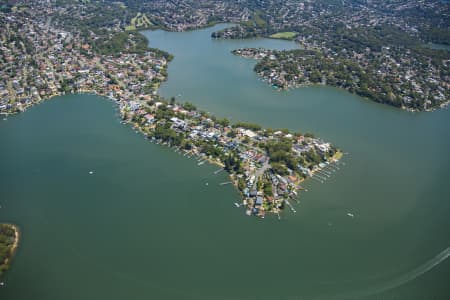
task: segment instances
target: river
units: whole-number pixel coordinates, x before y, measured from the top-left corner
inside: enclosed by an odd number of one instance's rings
[[[198,166],[196,162],[145,140],[130,128],[119,123],[115,105],[110,101],[91,95],[70,95],[53,99],[0,123],[0,191],[0,220],[18,224],[23,232],[19,250],[0,290],[1,299],[321,299],[448,299],[449,294],[450,198],[450,110],[442,110],[431,113],[411,113],[371,102],[338,89],[323,87],[302,88],[281,93],[260,81],[252,70],[255,61],[231,55],[230,50],[241,47],[296,48],[292,42],[266,39],[238,41],[210,40],[210,33],[225,25],[210,28],[182,33],[158,31],[145,32],[151,46],[166,50],[176,56],[169,66],[169,80],[160,88],[160,94],[167,97],[176,96],[216,115],[244,121],[256,122],[268,127],[310,132],[334,143],[348,153],[342,161],[346,164],[324,183],[309,180],[305,185],[309,191],[300,195],[295,214],[285,211],[280,222],[272,216],[262,220],[245,216],[243,210],[233,207],[239,195],[231,185],[218,185],[227,179],[224,173],[212,175],[216,167],[209,165]]]

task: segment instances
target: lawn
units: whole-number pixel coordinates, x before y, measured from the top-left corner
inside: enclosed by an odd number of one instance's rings
[[[277,33],[270,35],[270,38],[280,39],[284,39],[291,40],[296,37],[297,33],[295,32],[281,32]]]

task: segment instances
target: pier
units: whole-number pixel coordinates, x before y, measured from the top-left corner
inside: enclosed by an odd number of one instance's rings
[[[321,175],[324,176],[328,177],[329,179],[331,176],[331,175],[327,173],[322,170],[317,170],[316,172]]]
[[[311,179],[315,180],[321,183],[323,183],[325,182],[317,178],[312,176]]]
[[[322,181],[326,181],[327,178],[321,176],[315,173],[312,177],[311,175],[311,178],[317,177],[318,178],[322,180]]]
[[[284,199],[284,201],[290,208],[293,213],[296,213],[296,211],[290,202],[286,199]]]
[[[218,174],[219,173],[225,169],[222,168],[220,169],[219,169],[215,171],[214,170],[214,175]]]

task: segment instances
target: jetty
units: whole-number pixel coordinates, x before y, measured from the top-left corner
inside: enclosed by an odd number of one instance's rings
[[[296,211],[290,202],[286,199],[284,199],[284,201],[290,208],[293,213],[296,213]]]
[[[324,181],[317,178],[313,176],[312,175],[311,179],[315,180],[321,183],[324,183]]]
[[[218,174],[219,173],[225,169],[222,168],[220,169],[219,169],[215,171],[214,170],[214,175]]]

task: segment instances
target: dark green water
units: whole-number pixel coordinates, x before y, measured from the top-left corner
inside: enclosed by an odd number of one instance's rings
[[[218,27],[187,33],[147,32],[151,45],[172,52],[176,57],[169,67],[169,81],[162,86],[161,94],[191,101],[201,108],[233,120],[255,121],[271,127],[287,127],[294,130],[310,131],[336,144],[350,154],[343,159],[346,165],[324,184],[313,181],[305,183],[310,192],[301,195],[296,215],[286,211],[282,220],[248,218],[232,204],[239,198],[232,186],[218,186],[227,179],[225,174],[213,175],[214,166],[200,165],[163,147],[149,143],[117,120],[113,103],[95,96],[79,95],[61,97],[33,108],[21,115],[0,122],[0,220],[19,224],[23,233],[19,251],[0,291],[0,299],[337,299],[448,299],[449,295],[450,197],[450,112],[446,110],[430,113],[413,114],[373,103],[336,89],[317,87],[280,93],[259,81],[252,71],[253,61],[233,56],[228,50],[244,46],[263,46],[271,48],[290,48],[296,46],[288,42],[271,40],[233,41],[212,41],[208,35]]]
[[[445,50],[450,51],[450,45],[440,44],[430,43],[429,42],[426,46],[432,49],[443,50]]]

